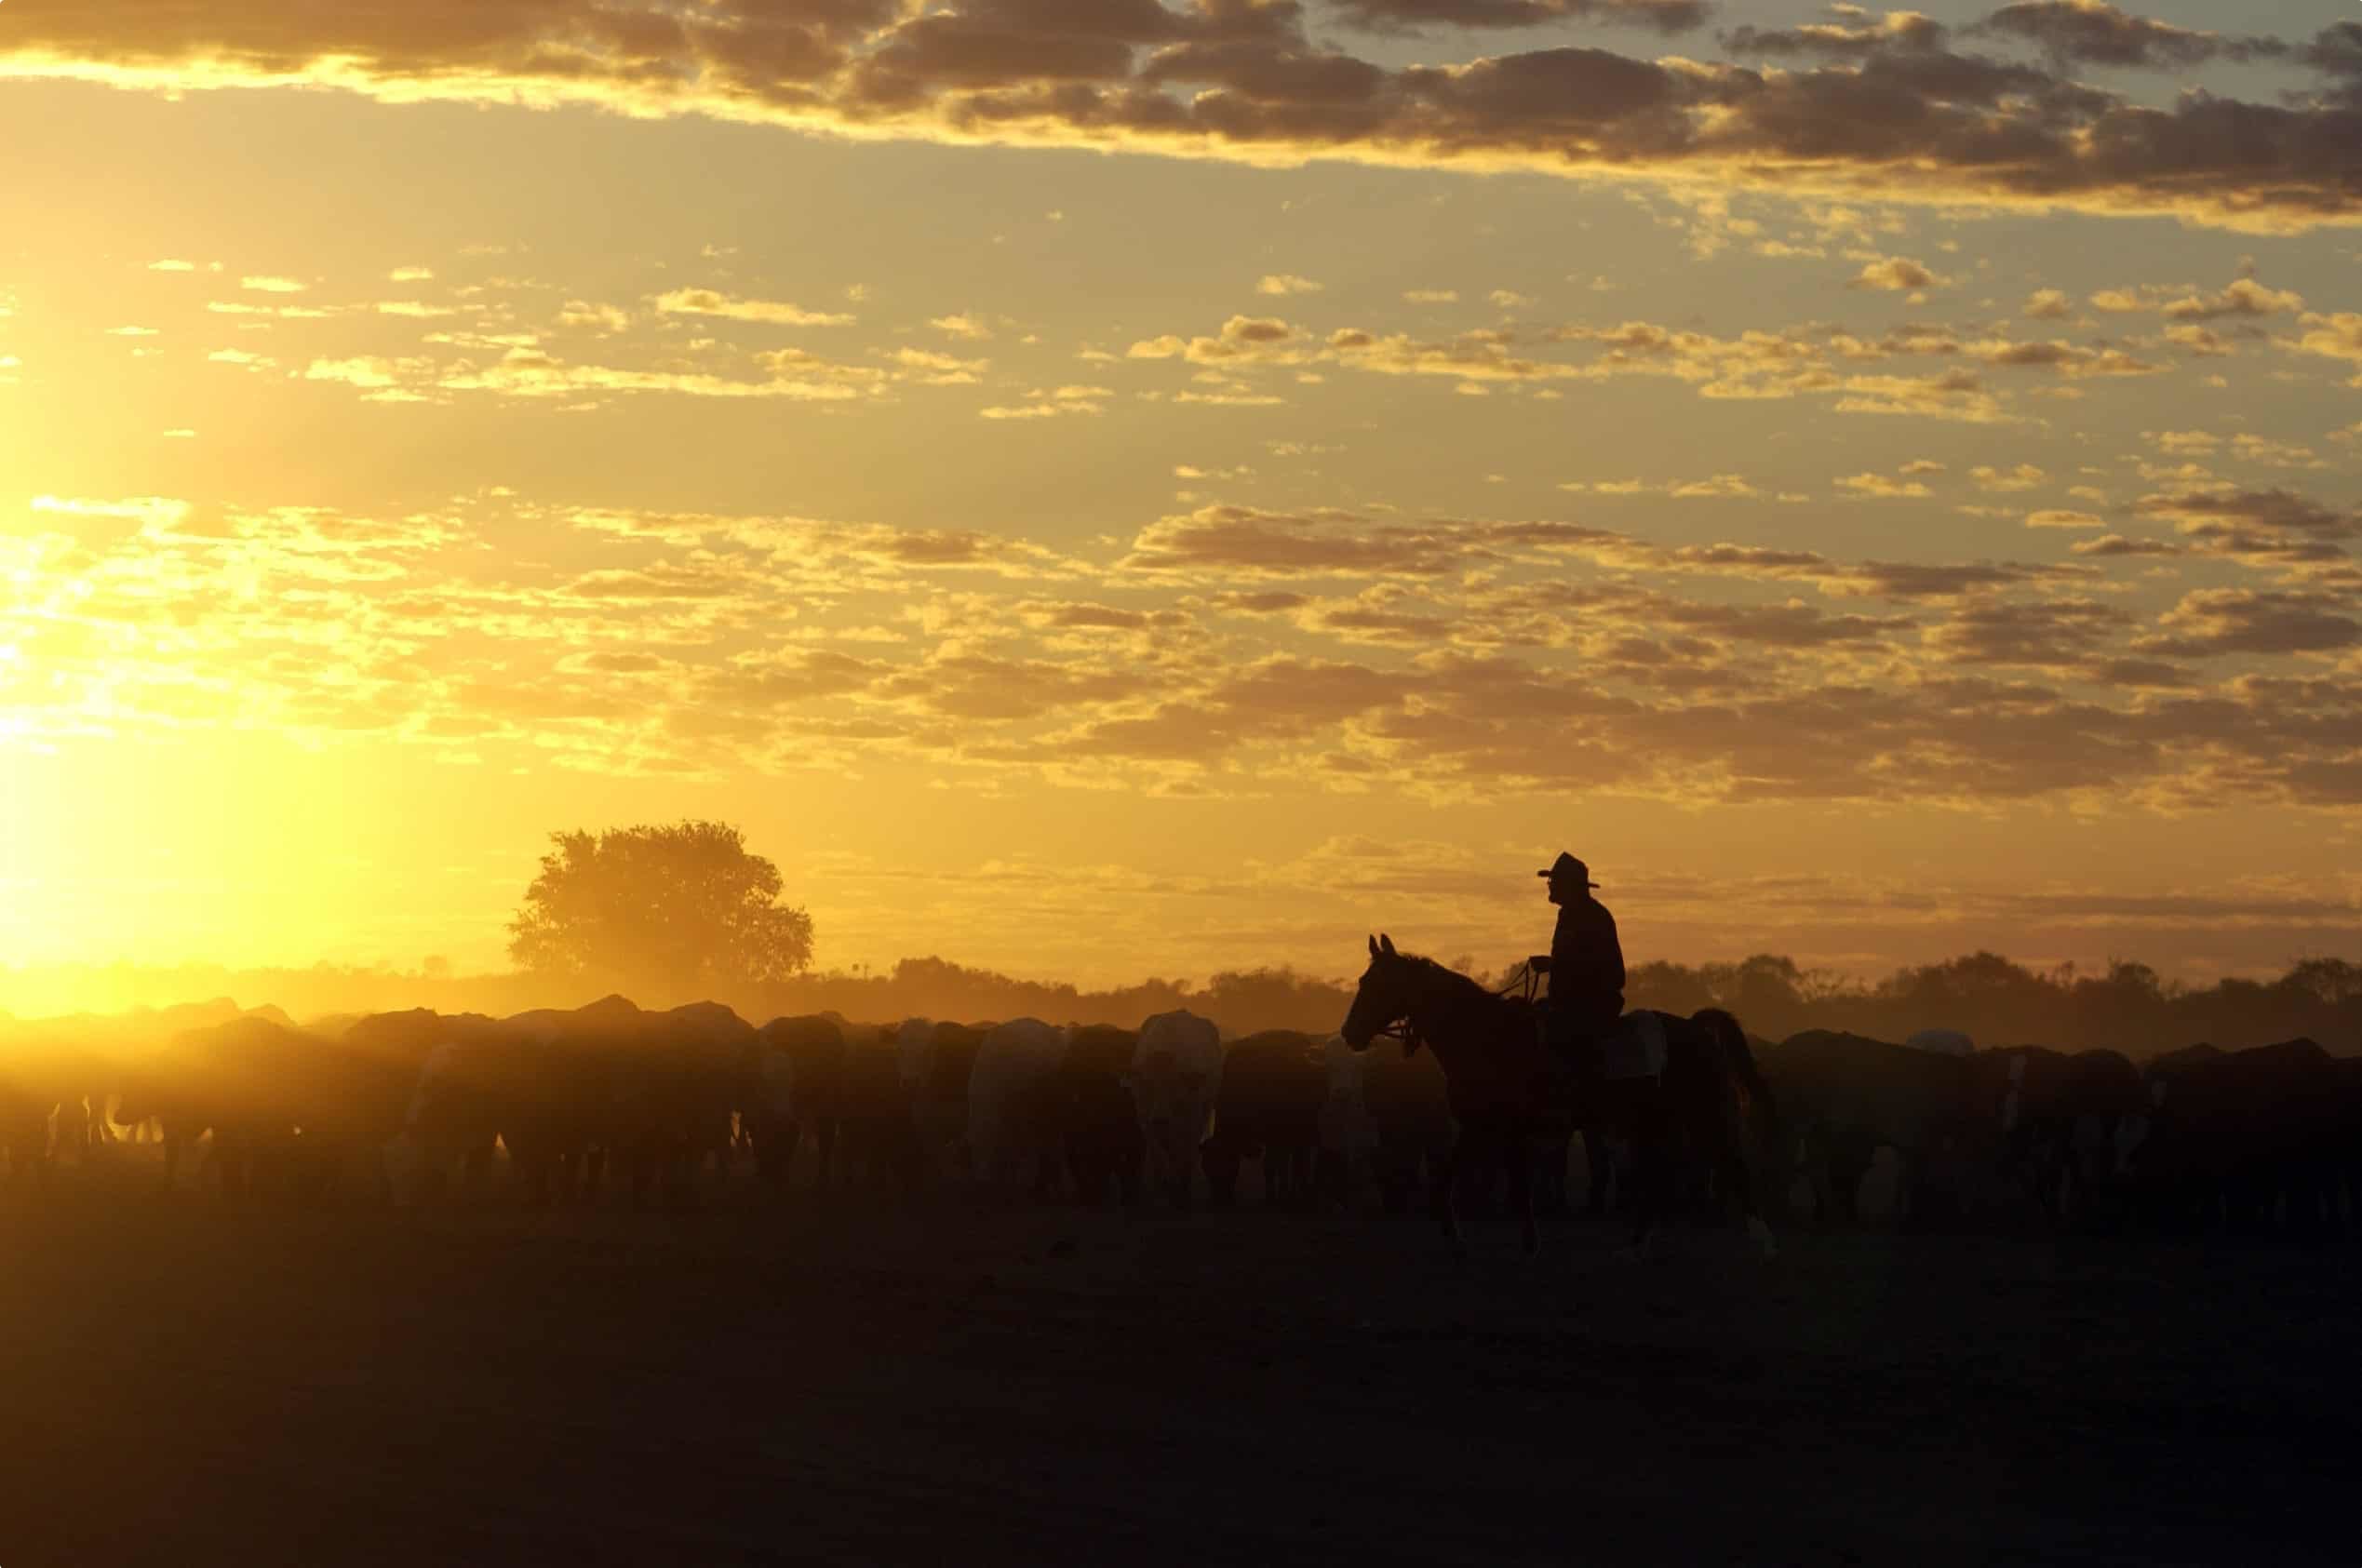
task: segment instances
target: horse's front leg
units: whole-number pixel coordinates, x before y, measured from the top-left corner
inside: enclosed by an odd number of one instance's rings
[[[1537,1219],[1534,1185],[1536,1152],[1539,1140],[1521,1130],[1511,1129],[1503,1139],[1503,1154],[1507,1163],[1508,1195],[1512,1210],[1521,1216],[1523,1255],[1530,1260],[1539,1255],[1540,1239]]]
[[[1471,1157],[1477,1135],[1464,1124],[1461,1134],[1445,1156],[1445,1170],[1438,1186],[1442,1226],[1446,1239],[1456,1253],[1465,1258],[1467,1250],[1459,1215],[1461,1187],[1477,1162]]]

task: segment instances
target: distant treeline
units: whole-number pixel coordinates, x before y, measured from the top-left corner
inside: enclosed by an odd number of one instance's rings
[[[1898,1041],[1923,1028],[1959,1028],[1983,1045],[2040,1044],[2069,1050],[2109,1046],[2139,1058],[2204,1040],[2227,1049],[2308,1036],[2339,1054],[2362,1054],[2362,963],[2306,958],[2274,981],[2227,980],[2201,989],[2165,980],[2143,964],[2118,961],[2100,971],[2032,968],[1983,952],[1862,983],[1772,956],[1694,966],[1660,961],[1637,966],[1627,991],[1628,1006],[1686,1013],[1712,1005],[1730,1009],[1756,1037],[1778,1039],[1807,1028],[1832,1028]],[[705,999],[724,1001],[750,1020],[829,1011],[861,1022],[923,1016],[975,1022],[1033,1016],[1055,1023],[1110,1023],[1132,1027],[1152,1013],[1186,1007],[1237,1033],[1277,1027],[1327,1033],[1344,1018],[1353,985],[1279,968],[1219,973],[1201,983],[1162,979],[1106,990],[1026,981],[932,958],[901,960],[889,971],[816,973],[712,996],[636,995],[649,1008]],[[429,1007],[440,1012],[505,1015],[542,1006],[575,1007],[612,987],[519,974],[470,975],[326,966],[302,969],[145,968],[129,965],[0,973],[0,1007],[23,1017],[70,1011],[55,998],[108,996],[111,1010],[231,997],[248,1007],[272,1002],[299,1019]]]

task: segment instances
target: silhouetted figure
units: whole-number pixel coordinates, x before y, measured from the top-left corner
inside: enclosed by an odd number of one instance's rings
[[[1590,1045],[1614,1027],[1622,1015],[1626,971],[1615,922],[1609,911],[1593,897],[1586,864],[1563,851],[1550,868],[1537,874],[1547,879],[1549,901],[1560,906],[1550,954],[1529,958],[1529,968],[1549,977],[1549,1037],[1555,1050],[1567,1053]]]

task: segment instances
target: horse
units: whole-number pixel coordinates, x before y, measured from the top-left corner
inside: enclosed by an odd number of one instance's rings
[[[1540,1242],[1533,1207],[1533,1146],[1568,1125],[1616,1129],[1632,1138],[1635,1151],[1634,1253],[1644,1253],[1671,1201],[1676,1160],[1684,1150],[1707,1162],[1725,1196],[1736,1201],[1751,1240],[1766,1256],[1773,1252],[1771,1234],[1753,1201],[1748,1131],[1751,1111],[1771,1130],[1777,1111],[1737,1019],[1713,1008],[1686,1018],[1657,1012],[1667,1042],[1665,1068],[1658,1077],[1612,1082],[1561,1057],[1543,1043],[1538,1012],[1530,1003],[1498,995],[1431,959],[1397,953],[1389,936],[1369,941],[1370,967],[1362,978],[1341,1033],[1349,1049],[1365,1052],[1380,1035],[1400,1035],[1406,1056],[1426,1045],[1444,1070],[1452,1108],[1462,1128],[1444,1190],[1443,1226],[1455,1248],[1465,1252],[1456,1202],[1470,1174],[1496,1160],[1507,1170],[1511,1205],[1521,1213],[1525,1252],[1532,1256]]]

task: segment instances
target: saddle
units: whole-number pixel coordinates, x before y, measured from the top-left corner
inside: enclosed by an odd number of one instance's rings
[[[1668,1045],[1663,1015],[1648,1011],[1626,1012],[1612,1027],[1581,1039],[1555,1031],[1551,1013],[1541,1009],[1536,1025],[1544,1050],[1567,1057],[1579,1051],[1588,1053],[1604,1081],[1617,1082],[1660,1078],[1667,1063]]]

